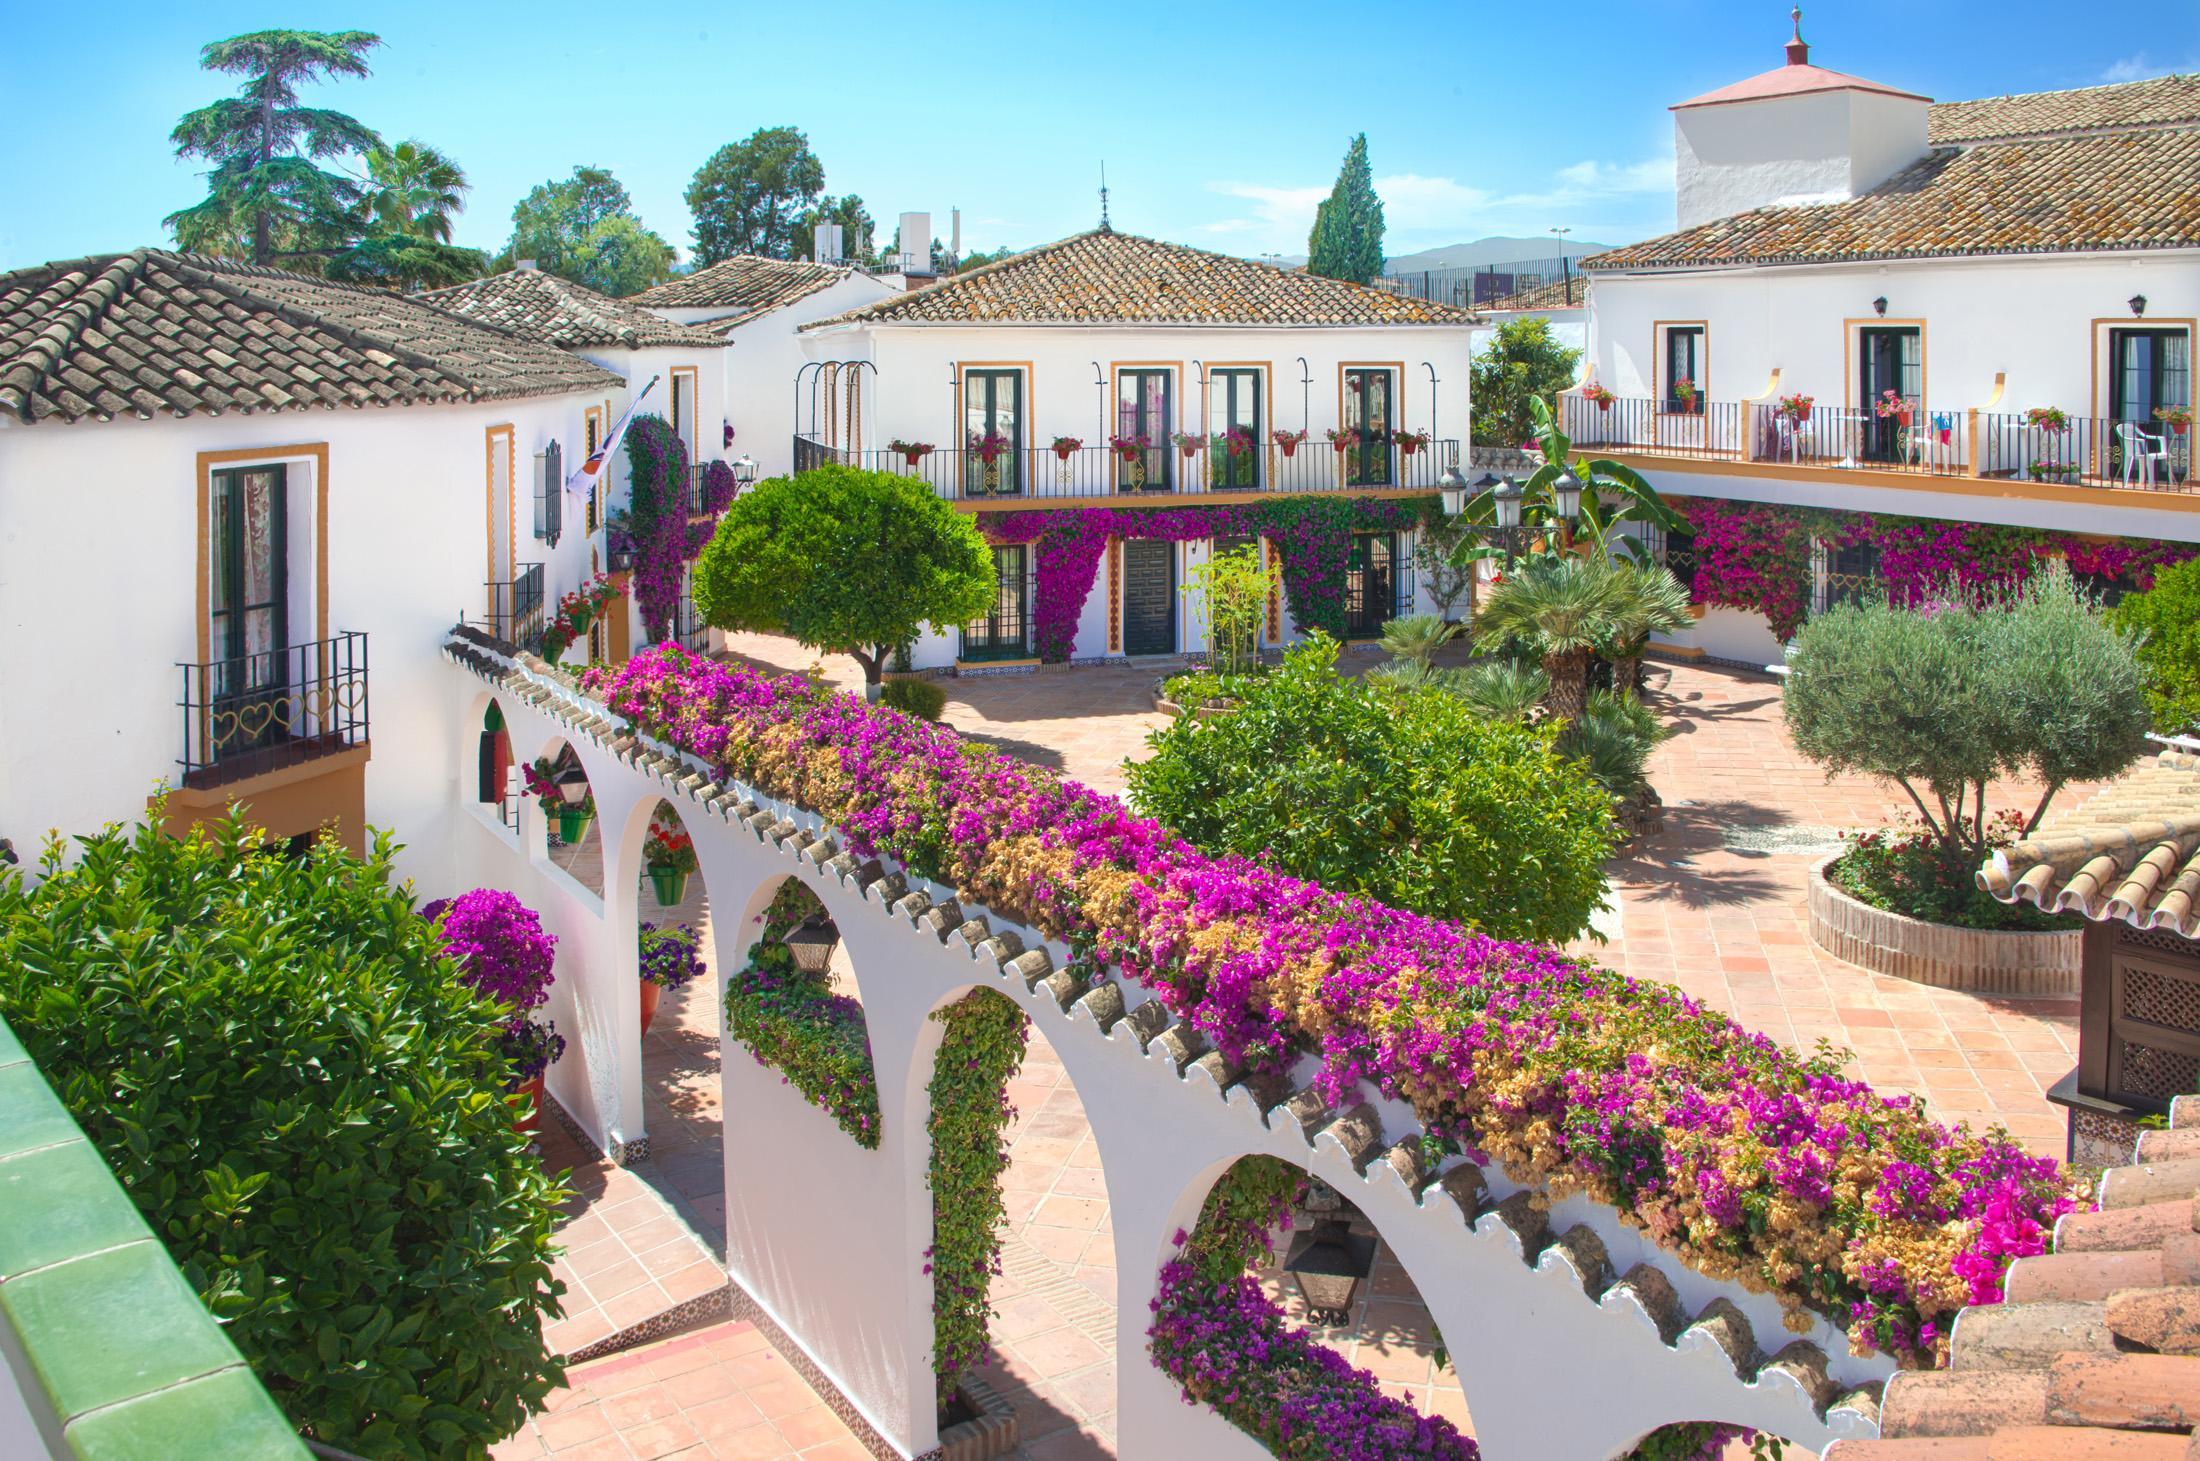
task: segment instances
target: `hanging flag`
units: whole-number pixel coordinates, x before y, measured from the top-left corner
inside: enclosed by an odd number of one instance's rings
[[[568,475],[564,485],[568,493],[593,494],[604,474],[606,467],[642,401],[658,382],[659,376],[652,376],[592,453]]]

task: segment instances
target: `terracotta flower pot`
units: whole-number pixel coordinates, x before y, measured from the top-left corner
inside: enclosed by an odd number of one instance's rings
[[[544,1077],[540,1074],[521,1084],[507,1096],[515,1108],[514,1128],[521,1133],[532,1137],[539,1129],[544,1099]]]
[[[2187,434],[2190,426],[2190,422],[2173,422],[2168,424],[2172,433],[2179,436],[2183,436]]]
[[[689,875],[686,871],[670,867],[652,867],[647,870],[659,907],[670,908],[678,905],[683,900],[685,884]]]
[[[1283,454],[1287,459],[1294,455],[1297,442],[1293,440],[1286,440],[1278,443]]]
[[[1067,462],[1075,448],[1067,446],[1054,446],[1054,451],[1060,461]]]
[[[1608,412],[1613,404],[1613,400],[1606,398],[1597,398],[1596,403],[1601,412]]]
[[[640,1016],[642,1032],[646,1034],[654,1019],[663,991],[663,987],[647,979],[643,979],[639,981],[640,997]]]

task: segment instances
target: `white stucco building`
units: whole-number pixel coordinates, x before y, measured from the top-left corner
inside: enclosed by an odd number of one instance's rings
[[[1183,588],[1189,570],[1218,543],[1272,536],[1228,512],[1319,493],[1370,503],[1426,500],[1467,432],[1469,311],[1113,231],[1104,227],[803,327],[809,363],[800,376],[797,466],[837,459],[911,475],[981,518],[1000,512],[1114,509],[1104,561],[1078,618],[1069,658],[1085,660],[1197,652],[1205,641]],[[1030,663],[1043,649],[1034,639],[1035,547],[995,536],[1000,595],[988,619],[918,642],[916,668]],[[1412,569],[1412,531],[1371,522],[1354,535],[1344,588],[1347,637],[1365,637],[1422,603]],[[1144,515],[1187,508],[1216,514],[1211,536]],[[1280,603],[1269,614],[1268,643],[1295,638]],[[1328,432],[1353,433],[1345,450],[1334,449]]]
[[[2190,202],[2200,185],[2200,75],[1938,105],[1904,89],[1813,66],[1798,32],[1782,66],[1674,106],[1679,231],[1590,258],[1590,395],[1568,394],[1563,421],[1579,445],[1635,464],[1668,496],[1722,498],[2158,541],[2200,542],[2200,497],[2191,480],[2192,349],[2200,301],[2200,237]],[[1762,618],[1716,607],[1677,648],[1761,664],[1778,650]],[[1831,571],[1866,575],[1875,565],[1847,561]]]
[[[586,360],[410,299],[246,265],[156,250],[48,264],[0,276],[0,669],[0,830],[28,860],[50,828],[76,832],[143,816],[157,787],[173,787],[166,824],[180,829],[240,799],[272,834],[297,837],[332,821],[355,847],[368,824],[402,831],[410,871],[441,887],[458,765],[436,692],[438,644],[460,616],[516,637],[590,571],[592,546],[544,466],[554,445],[572,462],[591,412],[626,389],[623,377]]]

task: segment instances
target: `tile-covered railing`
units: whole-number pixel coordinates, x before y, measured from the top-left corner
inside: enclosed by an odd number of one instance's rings
[[[55,1096],[12,1031],[0,1021],[0,1457],[68,1457],[88,1461],[137,1461],[156,1456],[175,1461],[257,1461],[308,1457],[307,1449],[157,1240],[101,1155]]]

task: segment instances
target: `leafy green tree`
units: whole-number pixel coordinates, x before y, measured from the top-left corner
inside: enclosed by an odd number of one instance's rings
[[[629,296],[671,277],[674,252],[667,242],[631,215],[618,215],[600,221],[591,228],[569,261],[565,276],[604,295],[615,297]]]
[[[2146,693],[2156,729],[2168,735],[2200,729],[2200,557],[2157,570],[2150,590],[2125,597],[2110,614],[2112,623],[2125,631],[2141,636],[2136,651],[2146,678]]]
[[[800,129],[782,126],[759,129],[744,141],[723,145],[698,169],[684,196],[694,217],[698,264],[706,266],[741,253],[784,259],[794,257],[798,223],[820,202],[825,180],[823,168]]]
[[[1560,941],[1580,934],[1603,899],[1603,862],[1615,840],[1610,797],[1582,766],[1555,754],[1551,730],[1485,719],[1455,693],[1336,674],[1337,642],[1321,634],[1289,653],[1276,672],[1238,682],[1239,707],[1227,715],[1178,719],[1148,736],[1152,756],[1127,768],[1131,795],[1140,809],[1167,822],[1205,852],[1250,856],[1339,892],[1362,892],[1400,907],[1476,925],[1499,937]]]
[[[1235,550],[1216,554],[1190,571],[1187,591],[1206,629],[1211,663],[1216,673],[1227,675],[1247,673],[1257,666],[1259,633],[1268,600],[1279,580],[1278,574],[1262,565],[1259,547],[1251,545]]]
[[[815,228],[819,223],[839,224],[843,231],[843,247],[846,259],[852,263],[867,264],[873,261],[875,223],[859,196],[852,193],[839,197],[827,195],[802,215],[795,225],[791,246],[794,257],[816,258]]]
[[[245,257],[263,266],[283,257],[331,252],[354,232],[350,214],[364,191],[354,179],[317,165],[324,160],[367,152],[381,143],[376,132],[344,113],[299,105],[298,86],[327,79],[370,74],[365,56],[381,42],[371,33],[273,30],[240,35],[202,48],[202,68],[245,77],[238,94],[185,114],[170,135],[178,156],[212,161],[207,198],[164,219],[183,249]]]
[[[1364,284],[1371,282],[1381,271],[1383,259],[1384,212],[1374,188],[1365,133],[1356,134],[1346,153],[1330,198],[1319,204],[1309,239],[1308,273]]]
[[[563,1379],[541,1328],[556,1313],[552,1228],[565,1194],[517,1132],[505,1093],[513,1068],[497,1042],[511,1011],[471,990],[391,872],[387,836],[362,860],[326,840],[301,859],[287,856],[235,819],[175,839],[160,831],[157,808],[147,825],[84,836],[67,866],[56,838],[35,888],[12,871],[0,879],[0,1012],[280,1406],[305,1434],[347,1452],[378,1457],[482,1457]]]
[[[418,140],[406,140],[393,147],[379,144],[365,153],[364,162],[370,190],[366,199],[372,226],[377,230],[414,238],[450,243],[456,216],[463,211],[470,185],[462,169],[444,153]]]
[[[912,478],[836,465],[759,483],[730,506],[694,569],[694,603],[707,622],[722,628],[786,634],[808,647],[852,655],[865,671],[867,699],[878,700],[883,672],[897,647],[916,638],[923,628],[948,629],[984,614],[997,590],[992,554],[973,522]]]
[[[1964,886],[1988,849],[1986,796],[1996,779],[2023,776],[2045,787],[2023,830],[2035,829],[2055,794],[2069,782],[2114,776],[2145,748],[2149,712],[2133,641],[2076,591],[2067,570],[2056,564],[2017,587],[1978,600],[1952,593],[1920,610],[1874,603],[1841,605],[1808,621],[1793,642],[1782,709],[1798,749],[1833,773],[1857,771],[1898,787],[1909,797],[1934,839],[1944,882]]]
[[[482,276],[489,263],[482,251],[405,233],[378,230],[365,236],[327,261],[324,273],[332,279],[410,290],[441,288]]]
[[[1548,320],[1522,317],[1499,324],[1490,342],[1470,362],[1473,443],[1516,448],[1539,433],[1527,404],[1532,397],[1554,410],[1558,393],[1573,385],[1582,351],[1563,345],[1552,334]]]

